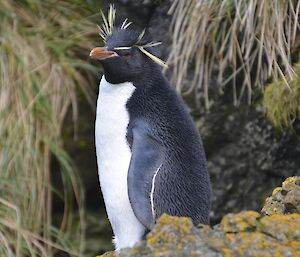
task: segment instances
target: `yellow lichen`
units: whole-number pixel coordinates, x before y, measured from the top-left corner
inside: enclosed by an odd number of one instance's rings
[[[231,241],[229,240],[233,240],[235,238],[236,234],[234,233],[226,233],[225,235],[225,239]]]
[[[283,187],[276,187],[272,192],[272,196],[276,194],[283,189],[281,188]]]
[[[192,235],[188,235],[186,236],[185,237],[185,241],[191,243],[195,241],[195,237]]]
[[[221,222],[221,226],[225,232],[240,232],[244,231],[249,230],[256,226],[256,219],[260,216],[257,212],[253,211],[244,211],[237,214],[229,214],[224,217]]]
[[[184,217],[177,217],[171,216],[164,214],[159,218],[158,223],[157,221],[158,226],[169,225],[171,225],[177,230],[181,233],[190,233],[192,228],[193,228],[193,224],[190,218]]]
[[[273,256],[276,257],[289,256],[296,257],[300,256],[300,252],[299,249],[296,249],[292,247],[290,247],[286,245],[279,244],[273,249],[274,253]]]
[[[237,254],[232,254],[232,256],[237,256],[235,255],[244,256],[248,254],[246,253],[252,252],[256,252],[258,256],[269,256],[271,255],[266,255],[269,251],[269,250],[274,248],[275,246],[276,248],[277,243],[274,239],[262,233],[256,232],[239,232],[241,233],[231,234],[227,234],[225,238],[227,246],[233,251]],[[264,253],[266,254],[261,254]],[[229,256],[231,255],[226,255]]]
[[[114,251],[110,251],[108,252],[107,252],[102,255],[99,255],[95,257],[116,257],[116,255]]]
[[[290,177],[286,179],[282,184],[283,187],[289,185],[287,184],[295,183],[295,181],[298,180],[296,179],[300,177]]]
[[[221,250],[224,256],[225,257],[235,257],[235,256],[234,252],[230,249],[225,247],[222,247]]]
[[[177,247],[180,251],[183,247],[183,244],[182,243],[178,243],[177,246]]]
[[[288,243],[288,247],[289,246],[296,250],[300,250],[300,241],[292,241]]]
[[[286,241],[291,240],[291,241],[300,239],[300,214],[292,214],[284,215],[274,214],[274,215],[263,217],[260,221],[260,223],[264,226],[260,227],[260,230],[271,235],[276,238],[281,239],[279,240]]]

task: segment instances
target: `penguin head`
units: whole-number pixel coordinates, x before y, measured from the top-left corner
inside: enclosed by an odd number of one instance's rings
[[[145,29],[141,33],[128,28],[131,23],[126,19],[120,27],[115,27],[114,22],[115,10],[111,5],[107,20],[102,12],[103,26],[99,27],[101,36],[105,43],[104,47],[95,47],[90,53],[91,58],[99,61],[102,65],[104,69],[104,74],[107,81],[113,84],[116,84],[126,82],[134,82],[149,78],[153,72],[153,71],[158,69],[158,65],[165,66],[167,65],[157,57],[153,55],[152,50],[153,47],[160,44],[160,42],[151,42],[145,35]]]
[[[127,30],[117,28],[113,30],[112,34],[107,37],[106,42],[104,47],[97,47],[92,50],[90,54],[91,58],[98,60],[103,65],[105,77],[108,82],[115,84],[125,82],[132,82],[140,79],[147,74],[150,70],[154,68],[155,63],[140,50],[137,45],[135,45],[140,34],[136,31],[127,29]],[[141,40],[139,45],[146,44],[145,40]]]

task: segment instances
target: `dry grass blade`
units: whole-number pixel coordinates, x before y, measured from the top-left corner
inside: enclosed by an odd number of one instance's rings
[[[300,28],[299,21],[299,12],[300,0],[279,1],[267,0],[260,1],[252,0],[247,1],[241,0],[214,0],[210,1],[202,0],[194,0],[188,1],[174,0],[170,11],[173,15],[172,28],[172,47],[168,62],[173,65],[173,80],[180,92],[194,93],[198,95],[197,100],[204,94],[206,107],[209,107],[208,91],[212,88],[213,80],[215,89],[222,91],[224,86],[230,84],[233,89],[233,99],[235,105],[239,104],[246,92],[250,103],[253,89],[258,88],[262,89],[267,80],[271,78],[275,79],[284,78],[283,74],[287,74],[287,78],[294,75],[291,55],[296,44],[297,32]],[[195,68],[195,75],[192,83],[185,86],[184,82],[188,75],[188,71],[192,64]],[[215,78],[217,78],[217,85],[215,85]]]
[[[53,256],[61,249],[69,255],[81,257],[84,245],[83,189],[71,161],[63,149],[63,142],[61,132],[65,116],[70,108],[75,122],[78,112],[76,92],[79,88],[90,99],[91,92],[88,81],[89,76],[85,76],[77,70],[84,70],[88,67],[78,56],[92,48],[92,42],[89,46],[89,36],[96,33],[91,22],[83,17],[88,13],[80,1],[62,0],[59,5],[56,0],[42,1],[24,1],[2,0],[0,4],[0,113],[0,190],[1,194],[0,203],[0,256]],[[51,181],[51,158],[55,158],[60,167],[57,173],[61,178],[65,190],[59,195],[64,203],[65,210],[64,215],[58,227],[53,226],[52,198],[56,181]],[[76,202],[79,207],[80,222],[75,224],[72,215],[72,206]],[[78,237],[72,234],[75,225]]]

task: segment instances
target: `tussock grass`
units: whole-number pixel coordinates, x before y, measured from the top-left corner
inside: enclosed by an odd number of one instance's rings
[[[299,27],[300,0],[289,0],[283,1],[263,0],[259,1],[253,0],[192,0],[188,1],[174,0],[170,12],[174,16],[172,25],[173,39],[172,48],[168,62],[174,65],[174,81],[179,92],[188,93],[194,92],[200,98],[204,93],[205,105],[209,109],[209,88],[216,85],[222,93],[223,86],[230,84],[232,88],[234,105],[238,105],[245,93],[250,103],[253,89],[257,87],[261,89],[268,78],[277,79],[282,78],[288,86],[284,73],[290,78],[294,74],[291,64],[291,56]],[[188,69],[191,64],[195,66],[195,71],[192,84],[183,87],[183,81],[187,77]],[[215,82],[212,78],[217,78]]]
[[[287,82],[288,80],[289,87],[286,86],[284,80],[277,80],[268,85],[264,93],[263,104],[266,110],[268,118],[272,121],[275,126],[280,128],[287,127],[292,127],[295,120],[300,118],[300,61],[295,66],[295,72],[297,75],[294,79],[286,78]]]
[[[89,36],[97,32],[94,25],[87,19],[82,18],[90,14],[83,1],[72,0],[54,1],[21,0],[17,1],[9,0],[1,0],[0,5],[0,143],[0,256],[52,256],[58,251],[62,250],[73,256],[81,256],[84,247],[83,190],[78,177],[70,159],[63,149],[61,134],[63,122],[71,106],[74,122],[77,118],[78,110],[76,95],[76,88],[80,88],[90,100],[89,76],[83,72],[89,67],[77,57],[88,56],[89,50],[93,47],[90,43]],[[57,193],[64,203],[64,214],[58,227],[53,225],[52,214],[52,201],[53,193]],[[51,181],[50,159],[54,156],[60,167],[60,175],[64,188],[64,192],[55,192],[54,188],[58,181]],[[72,217],[72,210],[74,206],[74,199],[79,209],[80,221],[76,229]],[[75,235],[70,231],[76,231]]]

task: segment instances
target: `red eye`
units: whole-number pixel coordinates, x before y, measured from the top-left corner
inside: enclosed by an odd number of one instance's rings
[[[131,58],[131,54],[129,53],[128,53],[124,55],[123,58],[125,60],[129,60]]]

